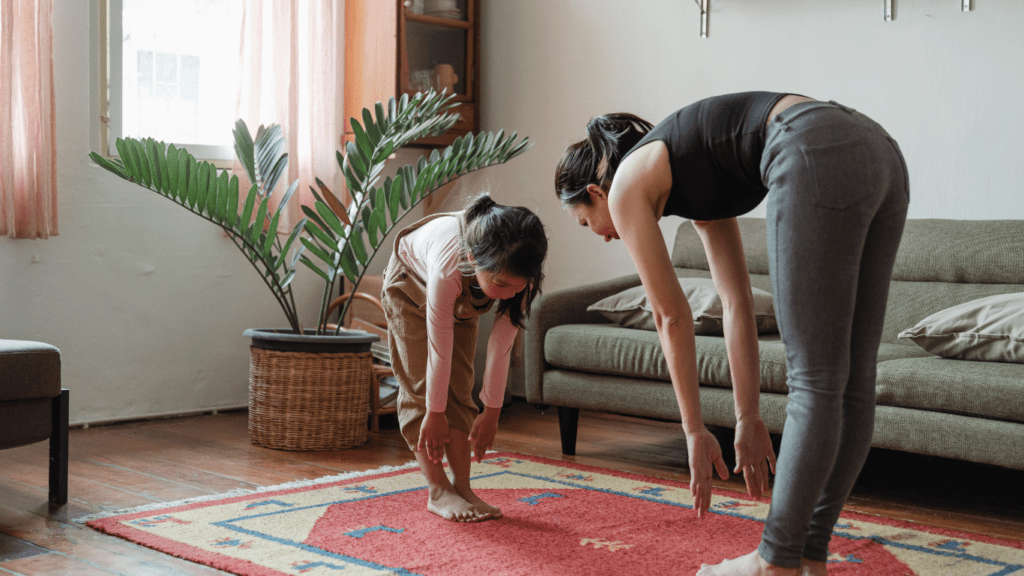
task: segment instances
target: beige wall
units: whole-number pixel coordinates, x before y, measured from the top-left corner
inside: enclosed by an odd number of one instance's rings
[[[910,166],[912,185],[911,217],[1024,219],[1024,114],[1021,95],[1024,90],[1024,1],[976,0],[974,12],[961,13],[959,0],[896,0],[897,20],[882,22],[882,0],[711,0],[710,38],[700,39],[698,9],[691,0],[484,0],[482,54],[483,129],[513,129],[532,138],[535,147],[511,163],[471,175],[440,209],[458,209],[466,196],[487,187],[501,202],[528,205],[544,218],[551,244],[546,287],[549,291],[634,271],[622,246],[603,243],[564,215],[552,192],[553,169],[565,144],[580,138],[591,115],[626,109],[655,120],[703,96],[750,89],[790,91],[843,102],[878,119],[901,144]],[[55,36],[61,236],[45,241],[0,241],[0,322],[3,337],[44,340],[62,348],[65,386],[72,390],[72,421],[85,422],[242,405],[246,403],[248,349],[241,333],[246,327],[283,325],[283,314],[234,246],[214,227],[146,191],[118,181],[87,161],[92,123],[88,2],[59,0],[55,12]],[[299,286],[306,319],[315,316],[319,286],[310,281]],[[663,224],[669,240],[680,220],[668,217]]]

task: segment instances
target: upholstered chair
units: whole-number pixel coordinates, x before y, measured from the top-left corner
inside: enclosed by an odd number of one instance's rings
[[[12,448],[49,440],[49,501],[55,504],[65,504],[68,498],[68,441],[69,391],[61,388],[61,365],[60,350],[46,343],[16,340],[0,340],[0,449]]]

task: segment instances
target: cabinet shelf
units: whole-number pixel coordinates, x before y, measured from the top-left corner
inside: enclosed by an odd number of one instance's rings
[[[473,24],[469,21],[415,14],[407,11],[405,18],[409,21],[423,24],[468,30],[473,29]]]

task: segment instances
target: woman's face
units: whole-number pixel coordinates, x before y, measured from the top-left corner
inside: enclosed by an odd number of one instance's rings
[[[477,270],[476,277],[482,291],[491,299],[503,300],[511,298],[526,288],[528,283],[525,279],[515,276],[508,275],[503,273],[496,273],[484,270]]]
[[[580,203],[575,205],[570,205],[567,210],[572,217],[582,226],[588,227],[596,234],[603,237],[606,242],[619,238],[610,214],[607,195],[602,189],[595,185],[589,185],[588,190],[591,200],[589,204]]]

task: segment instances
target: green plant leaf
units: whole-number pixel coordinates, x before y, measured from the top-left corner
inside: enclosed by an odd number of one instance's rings
[[[387,204],[391,221],[396,222],[398,218],[399,211],[401,207],[401,199],[404,188],[403,189],[404,184],[402,174],[397,174],[395,179],[387,195]]]
[[[356,257],[361,265],[364,266],[368,263],[368,257],[363,240],[361,227],[357,225],[353,228],[349,238],[349,244],[352,248]]]
[[[389,118],[386,116],[383,104],[379,100],[374,104],[374,109],[376,121],[376,127],[381,134],[387,132],[389,125]],[[374,146],[378,145],[379,139],[373,142]],[[364,109],[364,115],[367,113],[366,109]]]
[[[178,160],[178,166],[177,170],[179,175],[175,197],[176,201],[182,204],[186,202],[188,191],[188,183],[191,155],[184,149],[179,151]]]
[[[94,152],[91,152],[89,157],[100,166],[124,179],[130,179],[127,172],[123,165],[119,165],[114,161],[109,160]]]
[[[329,265],[333,263],[332,256],[326,251],[311,240],[304,237],[300,237],[300,241],[305,248],[312,254]]]
[[[329,283],[334,281],[330,276],[315,265],[312,261],[305,257],[301,257],[300,261],[322,278]]]
[[[255,244],[260,235],[263,231],[265,221],[268,211],[269,201],[270,201],[269,197],[263,197],[258,208],[256,217],[247,239],[250,243]]]
[[[300,208],[311,222],[307,226],[311,233],[317,231],[324,235],[328,239],[325,243],[329,244],[333,243],[335,237],[332,231],[315,210],[303,204]]]
[[[313,236],[327,246],[334,246],[338,244],[334,237],[328,234],[326,225],[322,226],[318,225],[314,222],[308,222],[305,229]],[[306,213],[312,215],[316,212],[310,211]]]
[[[146,187],[152,188],[152,180],[147,157],[144,146],[139,140],[129,138],[128,141],[131,146],[135,161],[139,167],[141,180]]]
[[[229,204],[229,199],[231,192],[231,179],[237,181],[237,177],[233,176],[229,177],[228,170],[222,171],[218,182],[217,197],[216,214],[215,218],[217,222],[224,222],[227,217]],[[237,183],[234,188],[237,190]]]
[[[266,235],[263,241],[262,252],[263,261],[271,262],[270,257],[276,238],[279,223],[280,211],[275,211],[268,227]]]
[[[226,216],[225,223],[230,229],[234,230],[238,219],[238,213],[237,215],[240,189],[240,183],[239,179],[236,175],[232,175],[230,181],[227,200]]]
[[[369,109],[363,108],[362,115],[364,124],[369,143],[374,148],[377,146],[381,138],[381,132],[370,113]],[[372,150],[370,154],[366,154],[368,158],[371,157]],[[379,114],[378,119],[381,117]]]
[[[161,191],[162,184],[157,152],[157,146],[156,141],[151,138],[147,138],[144,142],[146,160],[148,163],[151,179],[151,188],[156,191]]]
[[[354,285],[356,284],[358,273],[358,268],[354,256],[350,247],[347,246],[341,251],[340,255],[339,264],[347,279]]]
[[[315,208],[317,212],[321,217],[324,223],[328,225],[337,236],[344,236],[345,232],[345,226],[325,202],[315,202]]]
[[[365,160],[362,157],[357,146],[350,142],[347,145],[347,152],[346,159],[351,168],[353,169],[357,178],[361,179],[367,175],[369,170]]]
[[[296,269],[290,269],[285,276],[280,282],[280,287],[282,290],[289,285],[296,275]]]
[[[141,182],[140,173],[135,164],[133,155],[130,149],[130,144],[126,142],[123,138],[117,138],[115,141],[115,145],[129,178],[134,180],[137,182]]]
[[[167,194],[172,200],[176,197],[178,190],[178,159],[179,151],[173,143],[168,146],[166,156],[166,166],[168,178]]]
[[[279,269],[286,260],[287,254],[295,240],[297,239],[305,227],[307,219],[303,219],[294,227],[285,242],[279,255],[274,264],[274,268],[275,270]]]
[[[255,205],[256,199],[259,193],[258,186],[253,182],[247,195],[243,208],[242,214],[237,223],[236,229],[244,239],[248,235],[248,231],[250,226],[253,212]]]
[[[199,169],[194,207],[198,213],[202,213],[205,209],[208,192],[210,176],[210,171],[211,165],[204,161],[199,165]]]

